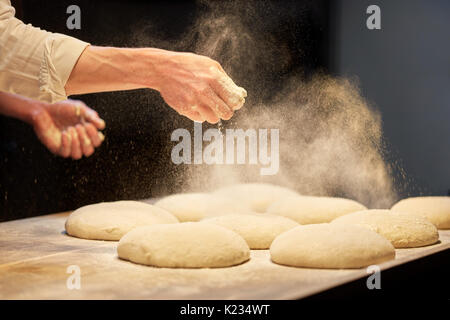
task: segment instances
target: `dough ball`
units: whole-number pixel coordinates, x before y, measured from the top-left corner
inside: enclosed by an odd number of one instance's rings
[[[314,225],[299,226],[284,233],[277,237],[273,242],[270,248],[270,252],[272,261],[279,264],[298,267],[317,268],[360,268],[394,259],[395,255],[395,250],[390,242],[378,234],[366,228],[353,225],[329,224],[312,224]]]
[[[178,220],[170,213],[162,209],[149,204],[136,201],[118,201],[116,202],[108,202],[89,205],[80,208],[72,212],[66,221],[65,226],[67,233],[72,236],[80,238],[96,240],[118,240],[126,233],[135,227],[155,224],[178,223]]]
[[[191,222],[177,224],[157,225],[136,228],[125,235],[120,241],[118,247],[118,254],[120,258],[137,263],[159,267],[182,268],[201,268],[226,267],[239,264],[249,259],[250,255],[250,250],[244,239],[235,232],[219,226],[205,223]]]
[[[401,213],[397,213],[389,210],[366,210],[349,214],[338,218],[331,223],[334,224],[351,224],[366,227],[378,233],[390,241],[397,248],[407,248],[424,246],[436,243],[439,238],[438,229],[430,222],[422,217],[407,215]]]
[[[400,201],[391,208],[394,211],[410,214],[422,216],[429,220],[431,222],[439,229],[450,229],[450,197],[436,197],[431,196],[427,197],[415,197],[404,199]]]
[[[233,214],[202,220],[202,222],[216,224],[236,232],[244,238],[251,249],[268,249],[273,240],[280,234],[299,225],[299,224],[292,220],[284,217],[265,214],[254,213],[256,214]]]
[[[245,206],[256,212],[266,212],[267,208],[274,202],[289,196],[299,195],[298,193],[290,189],[275,185],[263,183],[251,183],[247,184],[240,184],[228,186],[217,190],[213,193],[224,196]]]
[[[155,203],[155,206],[162,208],[176,216],[180,222],[193,222],[198,221],[206,217],[232,213],[248,212],[248,209],[227,198],[207,193],[179,193],[181,194],[176,194],[165,197]]]
[[[353,212],[367,209],[365,206],[353,200],[341,198],[304,196],[296,196],[279,200],[273,204],[268,208],[267,212],[271,214],[281,215],[296,221],[301,224],[310,224],[327,223],[340,216]]]

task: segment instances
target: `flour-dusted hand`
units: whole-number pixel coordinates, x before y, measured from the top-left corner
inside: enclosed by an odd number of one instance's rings
[[[41,142],[54,154],[64,157],[70,157],[74,159],[80,159],[83,155],[87,157],[91,155],[96,147],[100,146],[104,138],[103,134],[98,131],[104,129],[105,124],[95,111],[87,107],[83,102],[75,100],[65,100],[52,104],[43,103],[40,107],[35,109],[32,115],[31,120],[34,129]]]
[[[246,90],[236,85],[226,73],[218,62],[208,57],[191,53],[170,51],[154,48],[121,48],[88,46],[81,55],[73,69],[65,85],[66,95],[96,92],[149,88],[159,91],[166,103],[180,114],[184,115],[195,121],[215,123],[222,119],[230,119],[235,111],[243,106],[247,94]]]
[[[240,109],[244,103],[247,93],[245,89],[238,87],[226,73],[218,62],[207,57],[191,53],[167,52],[159,64],[156,65],[156,71],[159,76],[154,88],[160,92],[165,102],[179,113],[188,117],[193,120],[202,122],[207,121],[211,123],[216,123],[221,119],[227,120],[231,118],[234,111]]]

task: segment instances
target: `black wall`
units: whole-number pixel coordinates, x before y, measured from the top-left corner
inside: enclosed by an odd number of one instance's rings
[[[391,157],[400,162],[410,183],[407,190],[403,190],[404,195],[446,195],[450,190],[450,20],[450,2],[446,0],[379,0],[375,1],[363,0],[338,0],[332,2],[331,10],[329,64],[331,72],[337,75],[351,76],[358,75],[363,95],[378,107],[382,113],[384,134],[390,145]],[[372,4],[377,4],[381,10],[381,30],[368,30],[366,26],[366,8]]]

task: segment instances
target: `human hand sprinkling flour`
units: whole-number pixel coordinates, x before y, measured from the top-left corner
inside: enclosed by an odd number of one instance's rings
[[[166,103],[180,114],[185,116],[194,121],[216,123],[221,119],[227,120],[231,118],[234,112],[243,106],[247,94],[246,90],[236,85],[226,73],[218,62],[208,57],[191,53],[170,51],[153,48],[141,48],[135,49],[88,46],[77,62],[65,86],[67,95],[94,92],[149,88],[159,91]]]
[[[201,122],[206,121],[212,123],[216,123],[221,119],[227,120],[231,118],[235,110],[239,109],[243,106],[247,93],[245,89],[238,87],[226,73],[218,62],[207,57],[190,53],[184,53],[172,52],[167,54],[167,58],[159,66],[158,71],[161,75],[160,80],[155,89],[159,90],[166,103],[179,113],[193,120]]]

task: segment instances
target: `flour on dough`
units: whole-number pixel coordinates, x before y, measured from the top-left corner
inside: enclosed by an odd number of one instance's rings
[[[308,224],[327,223],[340,216],[353,212],[367,209],[365,206],[353,200],[342,198],[325,197],[303,196],[295,196],[283,199],[282,199],[274,203],[268,208],[267,213],[284,216],[296,221],[301,224]]]
[[[202,220],[202,222],[216,224],[236,232],[244,238],[251,249],[268,249],[273,240],[280,234],[299,225],[299,224],[292,220],[284,217],[266,214],[254,213],[256,214],[231,214]]]
[[[427,197],[415,197],[404,199],[395,204],[390,210],[401,212],[408,214],[423,216],[435,225],[439,229],[450,229],[450,197],[440,196],[431,196]]]
[[[170,213],[162,209],[152,205],[136,201],[118,201],[114,202],[107,202],[89,205],[80,208],[72,212],[66,221],[65,226],[67,233],[72,236],[80,238],[96,240],[118,240],[127,232],[136,227],[141,226],[157,224],[178,223],[178,220]]]
[[[257,212],[266,212],[267,208],[274,202],[289,196],[299,195],[298,193],[290,189],[272,184],[262,183],[249,183],[247,184],[240,184],[224,187],[217,190],[214,193],[231,199],[242,205],[246,206],[251,210]]]
[[[180,222],[195,222],[210,216],[216,216],[231,213],[249,212],[250,210],[243,206],[228,198],[207,193],[179,193],[181,194],[176,194],[165,197],[155,203],[155,206],[162,208],[177,217]]]
[[[386,210],[372,209],[374,210],[367,210],[351,213],[340,217],[331,222],[334,224],[353,224],[368,228],[378,233],[390,241],[397,248],[408,248],[425,246],[436,243],[439,239],[438,229],[425,218]]]
[[[187,222],[176,224],[156,225],[136,228],[123,236],[118,245],[118,257],[140,264],[159,267],[176,268],[208,268],[233,266],[247,261],[250,257],[250,250],[244,239],[236,233],[220,226],[197,222]]]
[[[395,250],[390,242],[378,234],[366,228],[353,225],[327,224],[310,224],[312,225],[300,226],[283,233],[274,240],[270,248],[270,252],[272,261],[279,264],[297,267],[316,268],[331,268],[335,269],[350,268],[360,268],[390,260],[395,258]]]

